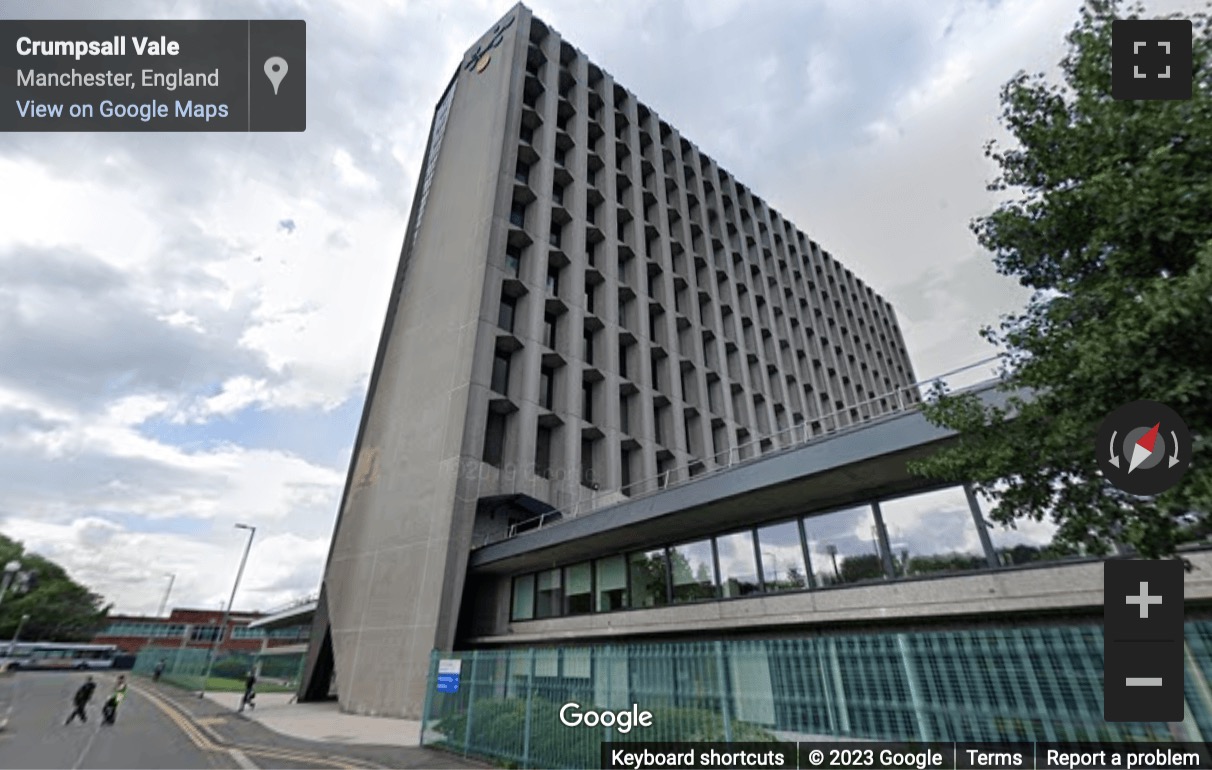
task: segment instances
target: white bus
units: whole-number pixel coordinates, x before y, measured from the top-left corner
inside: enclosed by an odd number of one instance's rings
[[[0,643],[0,671],[62,669],[84,670],[113,668],[118,649],[116,645],[108,645],[44,642],[9,644]]]

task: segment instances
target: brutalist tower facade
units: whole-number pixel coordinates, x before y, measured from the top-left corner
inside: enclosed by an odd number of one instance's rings
[[[553,30],[519,4],[471,48],[438,104],[326,569],[304,696],[326,692],[332,672],[343,709],[364,713],[419,717],[424,701],[429,654],[457,644],[468,554],[474,546],[542,516],[578,516],[798,441],[807,435],[906,406],[901,391],[915,380],[890,304]]]

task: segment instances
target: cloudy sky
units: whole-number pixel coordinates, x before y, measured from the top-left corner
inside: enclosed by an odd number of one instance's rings
[[[219,607],[229,591],[246,535],[234,523],[255,523],[257,534],[236,608],[269,608],[317,588],[434,105],[463,54],[511,5],[506,1],[412,2],[7,2],[0,6],[0,18],[302,18],[308,22],[308,130],[301,134],[6,134],[0,140],[0,531],[59,562],[124,612],[155,611],[171,573],[176,575],[172,605]],[[981,144],[999,134],[997,88],[1019,70],[1054,70],[1079,0],[821,0],[790,2],[627,0],[563,2],[540,0],[534,11],[895,304],[919,376],[938,374],[990,355],[975,331],[1025,301],[1015,282],[997,276],[966,225],[994,204],[983,185],[993,174]]]

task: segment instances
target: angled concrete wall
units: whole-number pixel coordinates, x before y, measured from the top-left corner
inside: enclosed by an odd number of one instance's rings
[[[406,263],[386,328],[325,575],[325,596],[340,703],[344,710],[366,714],[418,717],[422,708],[430,651],[451,644],[463,580],[472,514],[458,497],[459,466],[490,237],[501,174],[501,148],[512,67],[502,62],[481,72],[460,67],[447,103],[440,103],[435,121],[440,147],[432,136],[402,259]],[[512,55],[517,25],[513,23],[492,55],[506,63]]]

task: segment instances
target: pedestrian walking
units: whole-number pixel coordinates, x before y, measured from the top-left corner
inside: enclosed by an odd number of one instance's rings
[[[251,709],[255,707],[254,698],[255,700],[255,686],[257,679],[254,670],[250,670],[245,681],[245,689],[238,711],[242,712],[246,706]]]
[[[87,717],[85,708],[92,697],[96,687],[93,677],[90,675],[74,694],[73,701],[74,708],[67,719],[65,725],[70,724],[78,716],[82,722],[87,723]]]
[[[125,697],[127,693],[127,683],[124,675],[119,675],[113,691],[103,706],[103,723],[111,725],[115,723],[118,707]]]
[[[166,667],[166,663],[165,659],[161,659],[155,666],[153,672],[153,681],[158,683]]]

